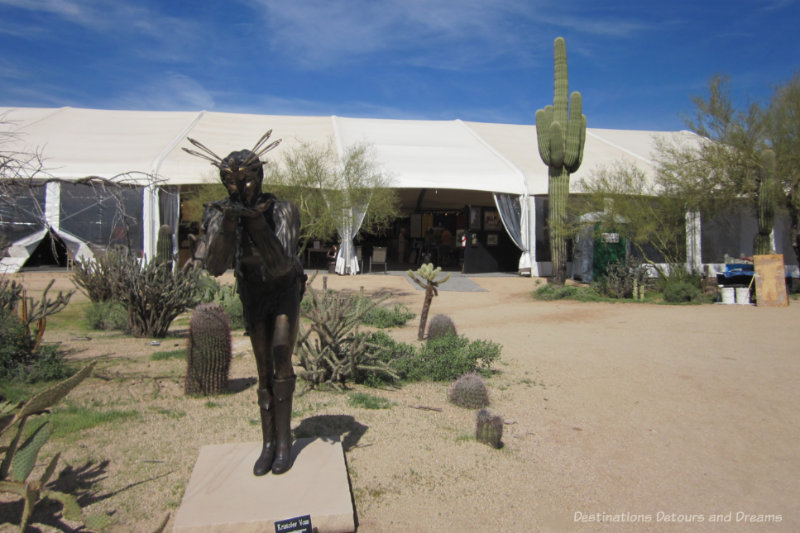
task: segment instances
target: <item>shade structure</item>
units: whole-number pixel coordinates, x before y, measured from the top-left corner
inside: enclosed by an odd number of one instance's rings
[[[245,114],[202,111],[122,111],[64,107],[60,108],[0,108],[0,152],[41,153],[46,172],[39,176],[71,181],[93,176],[118,180],[141,189],[141,241],[145,256],[153,254],[158,228],[163,222],[161,189],[217,181],[215,168],[209,162],[185,153],[181,148],[191,146],[186,138],[194,137],[222,157],[234,150],[252,147],[265,131],[273,129],[273,138],[282,140],[281,145],[267,157],[280,157],[280,152],[303,143],[328,144],[341,155],[353,144],[367,144],[373,149],[377,164],[388,175],[392,187],[401,190],[430,190],[443,196],[464,197],[476,191],[517,195],[526,206],[528,197],[547,194],[548,170],[539,157],[534,125],[497,124],[449,120],[445,121]],[[574,179],[591,178],[594,171],[616,164],[634,163],[650,176],[655,172],[652,156],[658,138],[696,142],[696,136],[687,132],[655,132],[588,128],[584,160]],[[45,219],[42,224],[58,231]]]

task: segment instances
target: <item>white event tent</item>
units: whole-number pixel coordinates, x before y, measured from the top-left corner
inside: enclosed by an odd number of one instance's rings
[[[403,198],[421,197],[425,190],[437,191],[429,202],[463,196],[467,204],[471,190],[493,195],[505,229],[520,250],[519,271],[535,275],[548,274],[549,264],[536,259],[537,214],[548,190],[548,170],[538,156],[535,126],[468,122],[459,120],[441,121],[346,118],[334,116],[283,116],[208,112],[171,112],[105,110],[68,108],[0,108],[0,152],[24,154],[40,151],[48,176],[58,180],[48,182],[38,200],[41,220],[14,221],[14,206],[0,210],[0,223],[14,225],[12,245],[0,266],[7,271],[19,268],[48,230],[62,238],[73,258],[86,257],[119,236],[112,214],[98,211],[69,183],[93,176],[116,179],[131,187],[125,200],[139,220],[125,227],[137,233],[128,240],[138,246],[146,257],[153,256],[159,225],[177,226],[180,186],[216,181],[215,169],[206,161],[182,152],[189,135],[223,156],[234,150],[251,147],[266,130],[273,129],[273,138],[282,138],[282,145],[266,157],[279,157],[279,151],[300,143],[332,143],[341,154],[351,144],[366,143],[372,147],[379,163]],[[688,132],[626,131],[588,128],[583,163],[572,181],[590,177],[594,171],[619,163],[634,163],[646,173],[655,171],[651,158],[656,136],[696,143],[696,137]],[[349,251],[342,268],[352,273],[352,246],[342,246]],[[76,223],[87,209],[93,213],[83,225]]]

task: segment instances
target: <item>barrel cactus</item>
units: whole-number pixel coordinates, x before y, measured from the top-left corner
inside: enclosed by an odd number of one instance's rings
[[[227,316],[220,305],[213,303],[206,303],[196,307],[191,316],[187,347],[187,369],[185,383],[185,394],[196,394],[207,395],[218,394],[227,390],[228,378],[232,354],[230,328]]]
[[[554,43],[555,68],[554,103],[536,111],[536,128],[539,152],[542,160],[549,168],[549,212],[548,223],[550,234],[550,243],[554,280],[562,284],[566,278],[567,249],[565,232],[570,173],[576,172],[581,165],[584,149],[586,133],[586,117],[582,113],[582,95],[577,91],[568,96],[568,81],[566,47],[564,39],[559,36]]]
[[[455,325],[451,318],[446,315],[440,314],[436,314],[430,321],[428,327],[428,333],[427,338],[429,340],[446,336],[451,335],[455,336],[457,333]]]
[[[482,378],[475,373],[468,373],[458,378],[451,386],[448,393],[448,397],[449,401],[461,407],[472,409],[483,408],[489,404],[489,399],[488,390]]]
[[[495,448],[499,448],[502,446],[503,420],[501,416],[491,414],[487,409],[481,409],[477,412],[476,431],[476,439],[480,442],[487,444]]]

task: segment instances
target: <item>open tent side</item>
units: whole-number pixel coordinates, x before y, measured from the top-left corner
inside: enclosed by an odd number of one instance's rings
[[[46,229],[70,235],[83,251],[112,244],[109,236],[120,232],[100,230],[94,237],[69,224],[77,220],[68,205],[75,196],[67,185],[94,176],[125,186],[127,197],[138,196],[138,201],[130,201],[127,216],[138,217],[139,225],[130,224],[124,228],[139,235],[126,241],[148,257],[154,254],[158,227],[167,222],[177,233],[180,186],[216,182],[216,171],[209,163],[182,152],[190,135],[224,157],[230,151],[251,147],[264,132],[272,128],[274,137],[283,139],[282,145],[270,158],[301,143],[330,144],[340,153],[353,144],[366,143],[374,148],[377,162],[391,178],[408,210],[424,205],[449,209],[455,205],[494,204],[502,220],[502,225],[520,250],[520,270],[539,275],[548,273],[546,245],[547,169],[538,156],[535,126],[452,121],[397,120],[310,116],[255,115],[201,111],[195,112],[121,111],[67,108],[0,108],[0,149],[7,154],[41,154],[46,173],[39,175],[44,183],[38,211],[30,205],[35,221],[23,220],[16,206],[0,206],[0,227],[7,247],[16,243],[18,252],[29,247],[29,237]],[[622,163],[634,163],[650,176],[656,171],[652,156],[657,138],[697,143],[698,138],[689,132],[657,132],[597,129],[588,128],[582,167],[572,177],[572,182],[590,178],[598,169]],[[721,261],[700,250],[702,226],[691,224],[693,263]],[[102,205],[89,225],[114,228],[120,214]],[[352,245],[343,265],[351,265]]]

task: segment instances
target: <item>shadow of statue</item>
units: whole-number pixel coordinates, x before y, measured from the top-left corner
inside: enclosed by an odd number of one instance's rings
[[[356,421],[352,416],[346,415],[318,415],[303,419],[293,432],[296,439],[307,438],[319,438],[325,441],[329,441],[337,439],[341,440],[343,449],[346,452],[353,448],[367,431],[368,427]]]
[[[258,381],[256,377],[247,377],[245,378],[237,378],[229,379],[227,392],[231,394],[235,394],[240,393],[248,389],[257,383]]]

